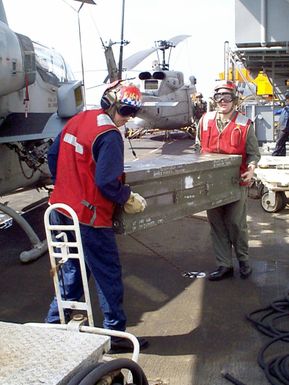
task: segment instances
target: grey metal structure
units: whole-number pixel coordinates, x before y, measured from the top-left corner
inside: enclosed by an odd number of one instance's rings
[[[245,115],[251,119],[254,123],[256,136],[260,145],[267,142],[273,142],[275,139],[275,132],[274,128],[276,119],[277,119],[274,115],[274,108],[272,104],[266,105],[259,104],[255,102],[251,102],[249,103],[245,103],[244,107],[244,111]]]
[[[83,109],[82,85],[81,81],[75,81],[69,67],[60,54],[54,50],[32,41],[29,37],[15,33],[8,26],[2,0],[0,0],[0,31],[1,57],[6,59],[0,61],[0,78],[1,82],[0,99],[0,195],[4,195],[22,187],[44,186],[47,181],[46,153],[50,143],[49,139],[57,137],[67,119]],[[54,115],[58,109],[60,113],[57,120]],[[60,98],[63,108],[59,103]]]
[[[285,0],[235,0],[235,42],[237,47],[236,51],[246,68],[256,75],[261,69],[265,72],[271,80],[274,87],[274,93],[283,99],[284,90],[288,87],[285,83],[289,76],[289,57],[288,53],[289,31],[288,27],[289,11],[289,2]],[[243,24],[246,19],[246,25]]]
[[[0,197],[22,189],[41,188],[51,183],[46,154],[52,138],[56,137],[63,127],[68,118],[83,109],[82,81],[76,81],[69,67],[61,55],[54,50],[33,41],[28,37],[14,32],[9,28],[2,0],[0,0],[0,44],[1,48],[0,73],[0,178]],[[33,248],[20,257],[23,262],[38,258],[46,249],[46,243],[40,241],[29,224],[14,211],[5,204],[0,204],[0,210],[17,221],[26,233],[31,241]]]
[[[119,233],[130,233],[151,228],[157,225],[208,209],[212,208],[238,200],[240,196],[239,179],[239,169],[241,161],[241,157],[237,155],[211,154],[202,155],[196,154],[187,154],[181,156],[165,155],[152,159],[136,161],[126,164],[126,181],[131,186],[132,190],[141,194],[147,200],[148,206],[143,213],[133,215],[123,214],[121,210],[115,221],[115,226]]]
[[[0,349],[1,355],[0,380],[0,384],[10,385],[21,384],[25,385],[40,384],[63,385],[68,383],[80,369],[84,369],[93,363],[95,363],[102,359],[104,352],[109,350],[110,346],[110,341],[109,337],[102,335],[96,335],[81,333],[77,330],[55,330],[50,328],[33,326],[10,323],[0,322],[0,329],[1,345]]]
[[[289,30],[288,26],[289,14],[289,2],[286,0],[235,0],[235,39],[236,49],[234,50],[235,56],[250,72],[253,77],[256,77],[260,70],[264,72],[268,77],[273,87],[273,98],[280,102],[264,102],[256,101],[255,105],[250,102],[244,103],[246,113],[254,122],[256,132],[259,142],[273,142],[276,138],[276,134],[275,130],[277,118],[274,115],[275,109],[279,109],[281,103],[284,99],[284,93],[289,87]]]

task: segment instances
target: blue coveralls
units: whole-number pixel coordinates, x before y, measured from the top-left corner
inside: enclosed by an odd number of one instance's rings
[[[95,281],[100,307],[104,316],[103,325],[104,328],[124,331],[126,328],[126,317],[123,308],[123,286],[121,274],[121,267],[119,259],[119,255],[114,232],[112,228],[95,228],[80,224],[80,229],[84,254],[87,267],[88,278],[92,272]],[[123,172],[123,144],[121,136],[116,131],[109,131],[99,136],[95,142],[93,148],[93,156],[97,163],[95,182],[101,190],[102,194],[114,202],[120,204],[124,204],[130,196],[130,188],[126,185],[121,186],[118,177]],[[60,281],[64,280],[64,289],[61,282],[61,289],[62,297],[70,301],[80,300],[83,294],[83,290],[79,264],[78,260],[70,259],[63,266]],[[52,177],[54,182],[56,177],[57,160],[60,143],[60,136],[58,136],[48,152],[48,162]],[[59,323],[60,321],[56,297],[54,298],[50,306],[46,320],[49,323]],[[55,224],[60,223],[64,224],[72,222],[69,218],[54,210],[52,211],[50,221]],[[68,321],[71,310],[66,310],[65,315]],[[73,236],[70,233],[68,237]]]
[[[289,137],[289,107],[287,104],[281,111],[281,113],[279,119],[278,127],[279,133],[278,139],[277,139],[274,151],[272,153],[273,156],[286,156],[286,142],[288,141]]]

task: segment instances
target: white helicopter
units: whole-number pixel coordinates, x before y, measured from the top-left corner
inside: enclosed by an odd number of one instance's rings
[[[56,137],[61,130],[67,119],[83,109],[82,81],[76,81],[68,66],[61,55],[54,50],[32,41],[29,37],[16,33],[9,28],[2,0],[0,0],[0,39],[1,49],[0,72],[0,197],[25,189],[39,188],[51,184],[46,160],[46,154],[52,139]],[[0,202],[0,210],[14,219],[21,226],[28,236],[33,246],[32,250],[21,253],[20,258],[22,262],[38,258],[46,249],[46,245],[40,241],[34,231],[23,217],[6,204]]]
[[[185,84],[183,72],[177,71],[169,70],[169,61],[166,60],[166,53],[168,49],[170,58],[172,48],[190,36],[188,35],[179,35],[167,40],[160,40],[155,42],[155,47],[143,50],[134,54],[123,61],[122,66],[122,71],[128,71],[134,68],[148,56],[155,52],[161,52],[162,56],[162,60],[158,60],[154,62],[154,66],[151,71],[140,72],[139,77],[141,84],[141,88],[143,99],[143,104],[135,119],[127,123],[126,132],[126,136],[130,138],[138,137],[149,130],[155,129],[164,130],[182,130],[191,133],[193,129],[193,101],[192,97],[196,92],[196,78],[192,75],[189,80],[190,84]],[[111,60],[107,60],[109,74],[117,74],[119,71],[111,69],[111,63],[116,61]],[[116,80],[111,78],[109,80]]]

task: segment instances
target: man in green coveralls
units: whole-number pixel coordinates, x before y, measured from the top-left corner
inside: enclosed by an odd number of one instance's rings
[[[210,111],[203,115],[199,123],[198,137],[202,153],[211,153],[234,154],[242,155],[242,162],[240,168],[240,185],[241,195],[240,200],[215,208],[207,210],[207,215],[211,228],[211,236],[217,263],[217,269],[209,274],[208,279],[212,281],[217,281],[234,276],[233,261],[233,251],[234,249],[239,265],[239,269],[241,278],[246,279],[253,272],[249,261],[247,215],[247,209],[248,187],[251,183],[255,169],[260,158],[260,153],[252,122],[245,116],[236,110],[238,99],[236,92],[236,85],[230,81],[224,81],[218,83],[214,91],[214,100],[216,104],[216,111]]]

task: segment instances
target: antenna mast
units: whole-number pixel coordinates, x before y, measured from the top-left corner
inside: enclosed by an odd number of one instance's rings
[[[120,48],[118,72],[118,79],[122,79],[122,74],[123,56],[123,48],[124,46],[127,42],[124,41],[124,22],[125,4],[125,0],[123,0],[122,3],[122,14],[121,31],[121,35]]]
[[[175,47],[175,45],[173,42],[164,40],[159,40],[155,42],[157,47],[161,52],[162,50],[162,58],[161,69],[164,70],[169,70],[169,59],[167,63],[166,61],[166,58],[165,51],[170,48],[170,52],[173,47]],[[170,58],[170,53],[169,55]]]

